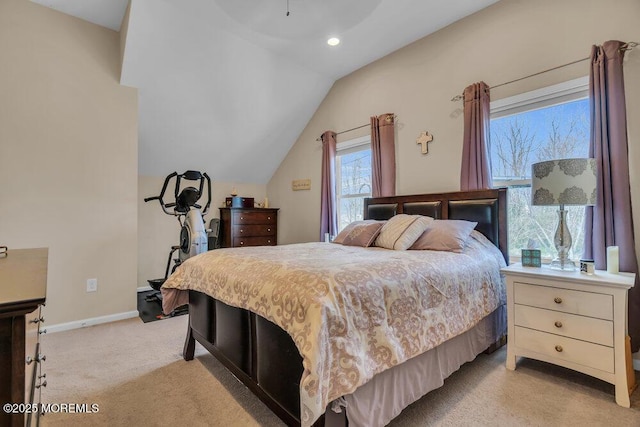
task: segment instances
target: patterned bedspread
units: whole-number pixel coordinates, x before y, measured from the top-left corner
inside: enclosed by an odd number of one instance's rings
[[[464,253],[428,251],[396,251],[379,248],[361,248],[328,243],[310,243],[265,247],[252,247],[214,250],[189,259],[163,284],[164,312],[170,312],[178,304],[186,302],[184,290],[191,289],[205,293],[227,304],[252,311],[275,323],[290,334],[303,358],[303,374],[300,385],[301,422],[305,426],[311,425],[324,411],[329,402],[353,391],[376,374],[424,352],[466,331],[505,301],[504,283],[499,270],[505,265],[501,252],[478,232],[474,231]]]

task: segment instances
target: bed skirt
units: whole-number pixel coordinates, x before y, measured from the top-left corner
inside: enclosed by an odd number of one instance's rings
[[[346,411],[349,427],[370,426],[384,426],[397,416],[403,409],[429,392],[442,386],[445,379],[460,368],[464,363],[474,360],[476,356],[506,335],[506,306],[502,305],[491,314],[480,321],[475,327],[412,359],[376,375],[372,380],[358,388],[354,393],[345,396],[331,403],[325,414],[325,425],[338,426],[344,424],[343,417],[331,412],[338,410]]]

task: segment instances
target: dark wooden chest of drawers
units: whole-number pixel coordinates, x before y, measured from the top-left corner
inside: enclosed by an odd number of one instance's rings
[[[40,403],[40,393],[46,385],[45,375],[40,364],[46,360],[40,345],[40,334],[46,331],[39,328],[44,320],[40,312],[40,306],[45,303],[48,262],[48,248],[10,250],[5,257],[0,258],[0,404],[4,406],[0,414],[0,426],[22,427],[39,424],[39,411],[34,409],[34,405]],[[16,405],[30,404],[27,411],[16,410]],[[12,410],[6,410],[5,404],[13,404]]]
[[[264,246],[277,245],[277,219],[278,209],[272,208],[220,208],[221,228],[221,247]]]

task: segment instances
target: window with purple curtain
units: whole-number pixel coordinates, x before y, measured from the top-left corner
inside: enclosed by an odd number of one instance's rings
[[[324,241],[326,233],[334,237],[337,233],[337,225],[335,169],[336,149],[336,133],[332,131],[327,131],[322,134],[321,138],[323,147],[322,154],[321,203],[321,216],[320,241]]]
[[[464,110],[464,130],[460,188],[462,191],[482,189],[488,189],[492,187],[491,170],[489,154],[490,98],[488,85],[482,81],[466,87],[463,94]]]
[[[601,46],[592,46],[589,88],[591,123],[589,156],[595,158],[597,166],[597,205],[587,208],[585,224],[585,257],[594,259],[596,269],[606,269],[606,247],[611,246],[619,246],[619,271],[638,273],[638,268],[634,240],[634,229],[631,205],[625,96],[623,72],[623,59],[626,45],[619,41],[607,41]],[[640,350],[640,287],[636,275],[636,286],[629,291],[628,310],[628,329],[634,352]]]
[[[395,196],[396,192],[395,132],[394,119],[394,114],[390,113],[371,117],[371,128],[372,196],[375,197]]]

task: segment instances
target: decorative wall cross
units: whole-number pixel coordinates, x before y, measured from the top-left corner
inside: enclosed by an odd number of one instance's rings
[[[419,136],[416,141],[416,144],[420,144],[422,146],[421,149],[422,154],[428,154],[428,143],[432,141],[433,141],[433,136],[426,131],[423,131]]]

